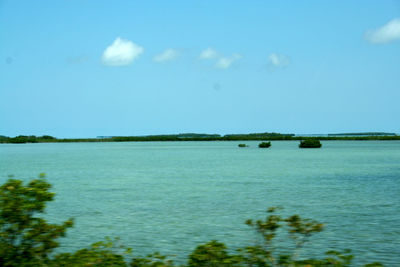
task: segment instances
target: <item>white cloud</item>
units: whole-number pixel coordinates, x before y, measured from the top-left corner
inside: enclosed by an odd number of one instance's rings
[[[386,43],[400,39],[400,18],[395,18],[386,24],[381,27],[377,29],[372,30],[368,30],[365,35],[365,37],[369,42],[377,44]]]
[[[290,59],[288,56],[280,54],[272,53],[268,56],[268,60],[270,64],[274,67],[284,67],[289,65],[290,63]]]
[[[128,40],[123,39],[118,37],[112,44],[105,49],[102,56],[102,60],[105,65],[114,66],[119,66],[128,65],[134,61],[138,56],[144,52],[144,48]]]
[[[218,53],[213,49],[209,47],[209,48],[206,49],[201,52],[200,57],[200,58],[205,59],[212,59],[217,57]]]
[[[232,64],[234,62],[242,58],[242,56],[238,54],[234,54],[230,57],[223,57],[219,59],[218,60],[215,66],[215,67],[223,69],[229,68]]]
[[[173,49],[166,49],[165,51],[160,54],[155,56],[153,59],[154,61],[158,62],[162,62],[169,61],[175,59],[179,55],[178,51],[177,51]]]

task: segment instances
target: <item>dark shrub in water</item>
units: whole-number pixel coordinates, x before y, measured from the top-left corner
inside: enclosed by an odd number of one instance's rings
[[[301,141],[299,145],[299,148],[320,148],[322,145],[319,140],[315,139],[308,139]]]
[[[271,142],[263,142],[258,145],[260,149],[261,148],[269,148],[271,146]]]

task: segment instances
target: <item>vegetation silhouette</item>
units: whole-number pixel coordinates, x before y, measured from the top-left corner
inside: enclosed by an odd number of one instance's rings
[[[14,143],[18,144],[29,143],[52,143],[59,142],[63,143],[76,142],[143,142],[166,141],[266,141],[270,140],[293,141],[298,141],[312,139],[316,139],[311,137],[297,136],[291,134],[269,133],[264,133],[234,134],[230,134],[222,136],[217,134],[183,134],[161,135],[133,136],[105,136],[94,138],[67,138],[59,139],[55,137],[47,135],[39,136],[29,135],[31,136],[21,135],[14,137],[0,136],[0,143]],[[323,136],[318,137],[319,140],[357,140],[361,141],[366,140],[400,140],[400,135],[396,135],[391,133],[357,133],[353,134],[350,133],[346,134],[339,134]]]
[[[299,145],[299,148],[321,148],[322,146],[322,145],[318,139],[308,139],[301,141]]]
[[[269,148],[271,146],[271,142],[263,142],[259,144],[258,147],[261,148]]]

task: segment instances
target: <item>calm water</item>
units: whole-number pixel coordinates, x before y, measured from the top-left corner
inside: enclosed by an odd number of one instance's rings
[[[47,173],[48,179],[57,195],[55,201],[49,204],[46,217],[53,222],[59,222],[70,217],[75,217],[76,226],[68,231],[68,237],[62,240],[62,250],[69,250],[81,248],[106,236],[121,237],[121,243],[134,248],[135,253],[141,255],[155,251],[176,256],[181,261],[197,244],[214,239],[225,242],[231,248],[252,244],[257,239],[251,229],[243,224],[247,218],[264,218],[266,207],[279,205],[284,207],[284,215],[297,214],[326,223],[326,229],[312,239],[312,243],[304,253],[313,253],[330,249],[347,248],[352,249],[358,263],[379,261],[390,266],[399,266],[400,258],[400,142],[394,141],[377,142],[371,141],[324,141],[322,149],[297,149],[298,142],[283,142],[272,142],[271,149],[257,149],[258,142],[246,142],[250,148],[237,148],[238,142],[205,142],[93,143],[0,145],[0,178],[3,183],[9,173],[18,178],[32,178],[43,172]]]

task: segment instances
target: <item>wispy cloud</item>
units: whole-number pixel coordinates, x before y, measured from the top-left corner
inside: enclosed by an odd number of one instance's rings
[[[128,65],[132,63],[138,56],[144,52],[144,48],[136,44],[131,41],[123,39],[118,37],[113,43],[104,50],[102,57],[102,61],[105,65],[114,66],[119,66]]]
[[[213,59],[217,57],[218,55],[217,51],[216,51],[210,47],[206,49],[201,52],[200,57],[202,59]]]
[[[365,36],[366,40],[372,43],[377,44],[381,44],[391,42],[400,39],[400,18],[395,18],[379,28],[372,30],[368,30],[365,34]]]
[[[241,58],[242,58],[242,56],[238,54],[234,54],[230,57],[223,57],[219,58],[215,66],[215,67],[223,69],[229,68],[233,63]]]
[[[290,59],[288,56],[281,54],[272,53],[268,56],[268,60],[271,65],[276,68],[281,67],[285,67],[289,65],[290,63]]]
[[[173,60],[178,57],[179,54],[177,50],[171,49],[166,49],[165,51],[160,54],[156,55],[153,59],[154,61],[159,62],[164,62]]]

